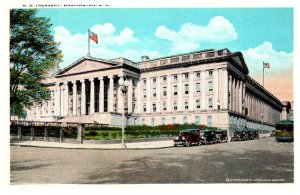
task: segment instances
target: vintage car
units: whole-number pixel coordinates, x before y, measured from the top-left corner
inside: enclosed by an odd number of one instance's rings
[[[227,130],[220,129],[215,131],[216,135],[216,139],[218,143],[225,142],[226,144],[228,140],[227,135]]]
[[[232,138],[231,136],[231,141],[241,141],[241,132],[239,131],[234,131],[233,134]]]
[[[200,136],[202,139],[203,140],[199,142],[203,144],[217,143],[217,141],[216,132],[212,130],[201,130],[200,132]]]
[[[201,143],[201,139],[199,134],[199,130],[197,129],[185,129],[180,131],[179,136],[173,139],[174,144],[175,148],[177,146],[184,146],[189,147],[191,145],[199,145]]]

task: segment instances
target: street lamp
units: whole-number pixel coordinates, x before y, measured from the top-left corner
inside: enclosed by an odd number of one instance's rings
[[[124,109],[125,101],[125,96],[127,92],[129,84],[128,80],[125,80],[125,82],[122,76],[119,80],[119,83],[120,89],[122,93],[121,95],[123,96],[122,101],[122,109],[121,107],[122,111],[122,142],[121,144],[122,148],[126,148],[125,141],[124,143],[125,133],[125,128],[124,130],[125,122],[125,113]]]
[[[262,130],[262,134],[263,132],[263,114],[261,114],[261,122],[262,128],[261,126]]]
[[[217,100],[216,105],[217,103],[217,107],[218,113],[217,112],[218,118],[218,130],[220,125],[219,119],[219,116],[220,112],[219,114],[220,108],[220,100]]]

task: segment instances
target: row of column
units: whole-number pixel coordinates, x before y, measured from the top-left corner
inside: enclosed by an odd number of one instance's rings
[[[199,97],[201,105],[201,110],[206,110],[208,106],[207,98],[210,97],[213,99],[213,108],[216,109],[218,104],[220,105],[220,109],[228,110],[228,73],[227,68],[217,68],[213,70],[213,77],[209,78],[208,73],[208,71],[204,71],[200,72],[200,78],[199,80],[201,88],[201,96]],[[161,76],[156,77],[149,77],[145,78],[146,80],[146,113],[152,113],[151,105],[152,107],[152,102],[156,102],[156,108],[159,113],[162,109],[163,98],[161,100],[161,91],[163,87],[161,80]],[[189,106],[189,110],[191,111],[195,110],[195,103],[197,98],[195,96],[195,81],[196,83],[194,72],[189,72],[188,82],[189,92],[188,98]],[[174,99],[172,91],[173,87],[172,80],[172,76],[175,74],[169,74],[167,75],[162,75],[166,77],[167,96],[166,99],[166,111],[169,112],[173,111],[172,107]],[[176,99],[177,105],[177,111],[181,111],[184,110],[183,81],[183,74],[177,74],[177,83],[178,91]],[[152,91],[151,84],[151,79],[156,78],[156,86],[155,84],[156,92],[156,97],[152,99],[151,92]],[[208,79],[213,81],[213,92],[207,92],[208,88],[207,83]],[[143,113],[141,104],[142,99],[139,95],[139,101],[138,113]],[[144,88],[141,87],[140,80],[138,83],[138,90],[141,95]]]
[[[244,105],[245,93],[245,82],[242,80],[236,77],[232,74],[229,75],[229,79],[228,86],[229,84],[228,91],[229,91],[228,95],[230,99],[229,104],[229,109],[233,111],[241,114],[245,114],[244,111],[245,103]]]
[[[56,116],[71,116],[91,114],[95,113],[95,85],[97,81],[93,78],[89,79],[90,89],[89,99],[90,99],[89,109],[89,113],[85,112],[88,110],[86,109],[87,101],[86,78],[79,81],[81,84],[81,92],[78,93],[77,90],[78,81],[64,82],[61,86],[60,83],[56,83],[56,88],[54,96],[56,108],[55,113]],[[113,75],[114,76],[108,76],[107,98],[107,102],[108,102],[106,111],[111,112],[117,112],[115,111],[121,112],[121,107],[120,103],[123,101],[119,101],[121,97],[121,93],[119,85],[114,86],[114,79],[119,78],[120,79],[124,79],[124,75],[118,75],[118,77]],[[98,77],[99,87],[99,100],[98,98],[99,105],[98,109],[100,113],[104,112],[104,79],[103,77]],[[128,77],[125,79],[129,81],[128,92],[127,101],[128,99],[127,105],[132,105],[133,97],[132,98],[133,90],[133,86],[132,79]],[[69,83],[71,83],[73,90],[73,97],[71,98],[69,90]],[[117,98],[114,97],[114,90],[115,86],[117,88]],[[128,106],[128,113],[132,113],[132,106]],[[72,100],[72,110],[70,110],[70,100]],[[79,103],[78,95],[81,95],[81,102]],[[80,110],[80,112],[77,111]]]

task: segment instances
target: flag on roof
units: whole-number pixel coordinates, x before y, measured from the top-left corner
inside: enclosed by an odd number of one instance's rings
[[[98,38],[97,34],[89,30],[88,29],[89,38],[98,44]]]

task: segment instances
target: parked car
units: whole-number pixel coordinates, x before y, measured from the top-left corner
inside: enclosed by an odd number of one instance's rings
[[[207,144],[214,143],[214,145],[217,141],[216,132],[212,130],[201,130],[200,133],[200,135],[203,141],[202,142],[203,144]]]
[[[224,142],[227,143],[228,139],[227,134],[227,130],[219,130],[215,131],[216,135],[216,139],[218,143]]]
[[[175,148],[177,146],[184,146],[188,147],[192,145],[199,145],[201,143],[201,139],[199,134],[199,130],[197,129],[185,129],[180,131],[179,136],[174,139],[173,140]]]
[[[241,141],[241,132],[239,131],[234,131],[233,134],[232,138],[231,136],[231,141]]]

